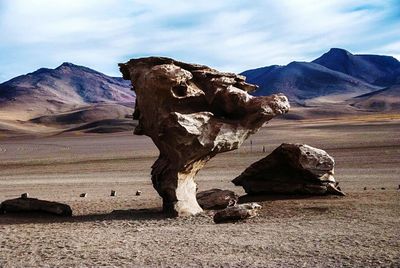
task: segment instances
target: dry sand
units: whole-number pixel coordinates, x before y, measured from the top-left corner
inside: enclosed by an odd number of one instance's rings
[[[336,159],[336,177],[347,197],[268,197],[258,198],[263,208],[260,216],[240,223],[215,225],[207,214],[182,219],[166,219],[159,211],[161,200],[151,186],[149,173],[151,165],[157,156],[157,150],[148,138],[135,136],[130,133],[91,135],[72,134],[38,138],[11,138],[0,140],[0,201],[18,196],[23,192],[29,192],[31,196],[71,204],[74,216],[69,219],[30,215],[0,215],[0,267],[26,267],[117,266],[140,267],[169,266],[192,267],[204,266],[221,267],[400,267],[400,191],[397,190],[400,178],[400,119],[372,120],[340,120],[288,122],[276,120],[252,137],[253,147],[248,140],[240,150],[218,155],[197,176],[200,190],[214,188],[232,189],[243,195],[242,189],[229,182],[249,165],[261,158],[283,142],[300,142],[324,149]],[[109,197],[111,190],[117,190],[117,197]],[[81,192],[88,192],[87,198],[78,197]],[[144,192],[141,196],[134,196],[137,190]],[[262,153],[262,145],[266,147],[267,153]]]

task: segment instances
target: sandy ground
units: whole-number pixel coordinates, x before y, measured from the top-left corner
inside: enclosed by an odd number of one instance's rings
[[[215,187],[234,190],[242,196],[243,190],[229,182],[249,165],[263,157],[283,142],[300,142],[324,149],[336,159],[336,177],[344,191],[349,194],[345,197],[257,197],[263,208],[260,216],[240,223],[216,225],[207,214],[178,219],[166,219],[159,211],[161,201],[150,184],[150,167],[157,156],[157,150],[148,138],[135,136],[129,133],[94,135],[67,135],[37,138],[10,138],[0,140],[0,201],[18,196],[23,192],[29,192],[32,197],[64,202],[72,206],[74,216],[70,219],[30,215],[0,215],[0,267],[69,267],[73,266],[182,267],[400,267],[400,193],[397,189],[400,183],[400,119],[377,120],[346,120],[307,122],[288,122],[275,120],[250,139],[240,150],[218,155],[197,175],[200,191]],[[109,197],[111,189],[117,191],[118,197]],[[81,192],[89,193],[85,199],[78,196]],[[137,190],[144,192],[141,196],[134,196]],[[261,152],[264,144],[267,153]]]

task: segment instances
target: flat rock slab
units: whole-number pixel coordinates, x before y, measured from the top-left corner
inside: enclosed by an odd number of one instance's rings
[[[239,196],[232,191],[227,190],[215,189],[210,189],[210,190],[199,192],[196,195],[197,201],[202,209],[222,209],[236,204],[239,198]]]
[[[245,203],[247,204],[242,204],[226,208],[215,213],[213,219],[215,223],[223,223],[234,222],[247,219],[252,218],[258,215],[258,212],[261,207],[259,204],[255,203]]]
[[[42,212],[56,215],[61,216],[72,216],[72,210],[70,206],[62,203],[55,202],[37,199],[35,198],[18,198],[14,199],[7,200],[1,203],[0,208],[1,213],[38,212]]]
[[[324,195],[328,194],[345,195],[337,185],[338,185],[334,178],[334,159],[323,150],[303,144],[286,144],[284,143],[274,150],[271,154],[249,166],[243,173],[232,181],[236,186],[243,186],[244,190],[249,194],[258,194],[262,193],[271,194],[299,194]]]

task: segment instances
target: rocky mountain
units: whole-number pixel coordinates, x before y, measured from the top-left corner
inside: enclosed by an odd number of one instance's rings
[[[241,74],[246,76],[246,81],[258,85],[259,89],[252,94],[257,95],[267,95],[274,93],[282,92],[288,96],[292,103],[296,103],[302,105],[309,103],[326,102],[343,102],[352,98],[377,91],[394,84],[399,83],[400,75],[400,62],[396,59],[390,56],[368,55],[354,55],[343,49],[334,48],[312,62],[293,62],[285,66],[274,65],[246,71]]]
[[[106,119],[115,120],[124,120],[132,114],[135,100],[135,96],[131,88],[130,82],[117,77],[111,77],[83,66],[75,65],[71,63],[64,63],[54,69],[42,68],[26,75],[22,75],[0,84],[0,121],[18,129],[21,128],[29,130],[33,129],[40,125],[41,128],[45,127],[50,130],[55,128],[60,129],[68,127],[78,127],[83,124],[87,124]]]
[[[131,90],[129,81],[124,80],[121,78],[110,77],[101,73],[85,67],[75,65],[71,63],[65,63],[54,69],[43,68],[31,73],[14,78],[4,83],[0,84],[0,106],[3,109],[16,111],[24,119],[30,118],[37,115],[50,114],[70,110],[82,106],[98,103],[126,103],[135,101],[135,96]]]
[[[302,104],[307,100],[318,97],[330,95],[343,96],[342,99],[345,99],[374,91],[381,88],[373,85],[372,85],[352,76],[336,71],[327,68],[316,63],[300,62],[293,62],[285,66],[272,66],[243,72],[247,82],[260,86],[253,94],[257,96],[264,95],[268,95],[281,92],[285,94],[291,101]]]
[[[372,55],[354,55],[343,49],[333,48],[312,62],[319,64],[328,68],[357,78],[368,83],[379,86],[389,86],[400,82],[400,62],[392,56]]]

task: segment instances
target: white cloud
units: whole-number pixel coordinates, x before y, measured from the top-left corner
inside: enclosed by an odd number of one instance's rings
[[[319,0],[241,1],[195,1],[179,0],[171,1],[157,0],[153,1],[141,0],[37,0],[33,1],[19,0],[3,0],[0,9],[0,79],[31,71],[42,66],[55,67],[65,60],[88,66],[112,75],[118,75],[117,63],[133,57],[160,55],[172,57],[182,60],[205,64],[227,71],[239,72],[246,69],[275,64],[286,64],[294,60],[311,60],[332,47],[343,47],[355,52],[389,53],[398,56],[400,52],[396,45],[400,40],[400,31],[399,14],[393,14],[393,0],[337,0],[323,1]]]

